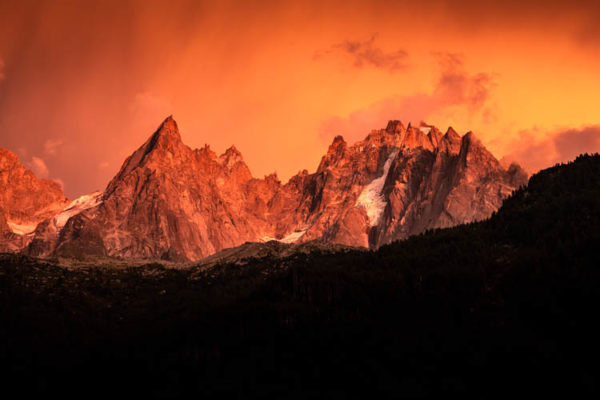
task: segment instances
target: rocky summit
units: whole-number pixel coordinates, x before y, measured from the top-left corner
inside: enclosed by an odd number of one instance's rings
[[[54,181],[38,178],[21,164],[17,156],[8,150],[0,149],[0,251],[18,251],[28,244],[34,236],[34,232],[38,224],[60,212],[69,202],[65,196],[60,185]]]
[[[4,180],[0,217],[0,244],[6,249],[43,257],[52,256],[81,258],[98,256],[131,259],[197,260],[247,242],[265,242],[276,240],[285,243],[300,243],[316,240],[326,243],[373,248],[434,228],[448,227],[489,217],[513,190],[526,183],[528,177],[516,163],[505,169],[471,132],[461,137],[450,127],[444,134],[432,125],[405,126],[399,121],[390,121],[385,129],[374,130],[362,141],[349,146],[340,135],[335,138],[314,173],[303,170],[283,185],[274,174],[261,179],[254,178],[238,150],[233,146],[219,156],[208,147],[193,150],[183,143],[176,122],[169,116],[151,137],[127,159],[103,192],[94,193],[68,203],[58,188],[47,183],[43,195],[34,197],[48,201],[17,209],[10,193],[17,193],[20,183]],[[31,239],[15,244],[22,235],[6,221],[36,223]]]

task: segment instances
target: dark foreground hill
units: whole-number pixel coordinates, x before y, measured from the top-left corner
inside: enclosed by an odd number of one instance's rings
[[[267,257],[234,264],[176,270],[157,265],[121,269],[103,267],[68,269],[23,256],[5,255],[0,260],[0,356],[2,390],[19,389],[22,394],[53,392],[76,397],[181,397],[192,392],[206,397],[261,398],[436,397],[454,395],[482,398],[560,394],[579,397],[600,391],[600,332],[597,322],[600,294],[600,156],[593,155],[545,170],[532,177],[527,188],[519,189],[490,220],[436,231],[385,246],[374,252],[346,251],[338,254],[300,253],[283,258]]]

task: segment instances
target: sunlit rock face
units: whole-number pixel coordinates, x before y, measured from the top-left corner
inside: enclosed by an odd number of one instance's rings
[[[219,157],[207,147],[195,151],[183,144],[175,121],[170,116],[162,124],[153,136],[127,159],[119,172],[108,185],[98,206],[86,210],[70,218],[60,233],[60,238],[53,252],[58,256],[75,257],[93,255],[131,258],[157,258],[173,260],[192,260],[199,259],[225,248],[236,246],[249,240],[256,240],[271,233],[267,219],[267,203],[279,186],[278,182],[254,179],[238,151],[233,146]]]
[[[69,201],[65,196],[60,185],[53,181],[37,178],[34,173],[23,166],[16,155],[4,149],[0,149],[0,251],[17,251],[29,243],[33,237],[33,233],[38,223],[52,216],[64,208]]]
[[[372,131],[366,139],[348,147],[341,137],[335,138],[316,173],[311,175],[306,188],[318,188],[312,192],[308,189],[303,192],[306,199],[300,202],[299,210],[309,210],[304,221],[307,231],[299,240],[322,238],[331,242],[372,248],[419,233],[431,228],[446,227],[487,218],[500,206],[503,200],[517,187],[526,183],[527,177],[520,167],[514,165],[506,171],[471,132],[461,137],[450,127],[444,135],[434,126],[406,127],[399,121],[390,121],[385,129]],[[301,206],[310,202],[311,207]]]
[[[33,239],[25,251],[32,255],[73,257],[100,256],[175,260],[197,260],[222,250],[250,242],[280,241],[284,243],[301,243],[317,239],[324,243],[376,248],[386,243],[420,233],[430,228],[446,227],[487,218],[500,206],[503,199],[528,178],[515,164],[506,170],[470,132],[461,137],[451,128],[444,134],[431,125],[405,126],[399,121],[390,121],[385,129],[372,131],[365,139],[350,146],[339,136],[335,138],[314,173],[303,170],[283,185],[274,174],[261,179],[254,179],[235,146],[218,156],[209,147],[193,150],[183,144],[175,121],[169,116],[147,141],[127,159],[103,192],[88,195],[74,201],[38,225]]]

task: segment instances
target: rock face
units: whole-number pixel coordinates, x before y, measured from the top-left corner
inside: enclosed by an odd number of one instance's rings
[[[25,246],[33,237],[33,233],[38,223],[54,215],[65,207],[68,201],[59,185],[55,182],[43,179],[39,179],[29,170],[20,163],[17,156],[9,151],[0,148],[0,251],[16,251]]]
[[[70,218],[90,208],[97,206],[101,201],[103,193],[99,192],[95,192],[91,194],[82,196],[71,202],[58,213],[38,224],[35,230],[33,237],[26,250],[27,253],[34,256],[47,255],[53,252],[58,243],[60,233]]]
[[[129,258],[159,258],[178,261],[199,259],[243,243],[276,240],[286,243],[300,243],[316,240],[327,243],[374,248],[431,228],[446,227],[487,218],[501,205],[503,199],[515,188],[526,183],[527,177],[517,164],[505,170],[472,133],[460,136],[450,127],[444,135],[434,126],[405,127],[400,121],[390,121],[385,129],[372,131],[364,140],[349,146],[341,136],[336,136],[314,174],[303,170],[283,185],[274,174],[261,179],[253,178],[240,153],[234,146],[218,157],[209,147],[193,150],[183,144],[175,121],[169,116],[145,143],[129,157],[103,193],[97,193],[75,201],[60,213],[39,224],[33,240],[26,250],[29,254],[41,256],[55,255],[69,257],[102,256]]]
[[[45,246],[42,239],[33,254],[44,255],[51,253],[67,257],[79,257],[88,255],[130,258],[159,258],[171,260],[196,260],[225,248],[233,247],[250,240],[255,240],[270,233],[265,216],[267,212],[267,203],[279,185],[274,179],[257,180],[252,177],[239,152],[233,146],[219,157],[207,147],[195,151],[183,144],[175,121],[170,117],[164,121],[155,134],[126,160],[121,169],[108,185],[98,205],[71,217],[61,231],[55,248]]]
[[[513,165],[505,171],[496,160],[470,132],[461,137],[451,128],[443,135],[435,126],[406,127],[399,121],[390,121],[385,129],[372,131],[366,139],[349,147],[341,137],[336,137],[323,158],[316,173],[305,177],[300,195],[295,197],[296,203],[288,206],[293,212],[296,229],[306,230],[299,241],[321,238],[334,243],[375,248],[387,243],[419,233],[431,228],[446,227],[487,218],[501,205],[502,201],[515,188],[526,183],[527,177],[520,167]],[[281,191],[289,192],[289,183]]]

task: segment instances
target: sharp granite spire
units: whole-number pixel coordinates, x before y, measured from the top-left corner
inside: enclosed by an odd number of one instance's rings
[[[340,136],[335,137],[314,173],[303,170],[284,184],[273,174],[260,179],[253,177],[236,147],[232,145],[219,157],[209,147],[193,150],[183,143],[175,120],[169,115],[147,141],[127,158],[104,192],[85,196],[41,222],[37,220],[33,240],[14,245],[14,232],[7,233],[7,216],[13,219],[16,212],[12,203],[0,204],[0,245],[6,244],[10,235],[13,251],[27,246],[23,251],[39,256],[86,257],[114,257],[144,259],[197,260],[221,250],[253,241],[273,240],[303,242],[317,239],[323,242],[374,248],[436,227],[447,227],[489,217],[501,204],[503,199],[526,180],[526,176],[517,165],[506,170],[471,132],[462,137],[450,127],[443,135],[435,126],[424,124],[404,126],[399,120],[390,120],[385,129],[374,130],[363,140],[350,145]],[[22,211],[34,215],[36,210]]]

